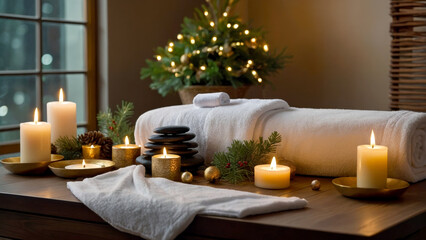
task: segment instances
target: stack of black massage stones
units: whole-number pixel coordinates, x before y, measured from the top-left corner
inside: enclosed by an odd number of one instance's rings
[[[149,142],[147,142],[144,146],[148,150],[144,152],[141,156],[137,158],[137,162],[138,162],[144,165],[148,173],[152,172],[151,171],[151,157],[158,154],[163,154],[163,148],[165,147],[168,154],[175,154],[181,156],[181,171],[191,171],[195,172],[200,165],[203,165],[204,160],[201,156],[197,155],[198,151],[194,148],[198,147],[197,143],[191,140],[196,137],[194,133],[189,133],[190,128],[186,126],[165,126],[154,129],[155,134],[148,138]]]

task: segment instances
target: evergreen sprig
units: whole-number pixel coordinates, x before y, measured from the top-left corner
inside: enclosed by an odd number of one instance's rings
[[[130,142],[134,142],[134,125],[130,123],[130,119],[134,113],[134,105],[130,102],[122,101],[121,108],[118,104],[116,107],[116,111],[113,113],[111,109],[107,109],[107,111],[98,113],[97,117],[99,129],[102,132],[113,140],[114,144],[124,143],[125,136],[129,137]]]
[[[219,0],[215,1],[207,0],[208,6],[202,4],[201,9],[195,9],[194,18],[184,18],[181,31],[177,36],[177,40],[170,40],[165,47],[158,47],[154,56],[155,60],[147,60],[147,67],[141,69],[141,79],[150,78],[152,82],[150,86],[164,96],[172,91],[176,91],[191,85],[230,85],[234,87],[239,87],[245,85],[262,84],[267,82],[267,77],[283,67],[291,56],[285,54],[285,48],[280,52],[269,51],[269,47],[266,43],[262,29],[251,29],[236,16],[231,16],[230,11],[239,0]]]
[[[281,136],[278,132],[274,131],[265,141],[261,136],[257,141],[253,140],[247,141],[234,140],[228,150],[227,152],[220,152],[215,154],[212,164],[218,167],[224,180],[234,184],[244,181],[252,181],[254,173],[254,166],[270,162],[267,158],[269,154],[275,152],[277,146],[281,141]]]
[[[58,154],[63,155],[66,160],[78,159],[82,157],[82,146],[81,144],[76,137],[73,137],[63,136],[58,138],[55,142],[55,146],[56,146],[58,150]]]

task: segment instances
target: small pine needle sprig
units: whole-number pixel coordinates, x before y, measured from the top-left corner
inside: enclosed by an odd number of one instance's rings
[[[265,141],[261,136],[258,141],[253,140],[247,141],[234,140],[228,150],[228,152],[220,152],[215,154],[212,164],[218,167],[224,180],[233,184],[236,184],[243,181],[252,181],[254,174],[254,166],[268,162],[267,161],[267,156],[271,153],[275,152],[277,146],[281,141],[281,136],[278,132],[274,131]]]
[[[134,142],[134,125],[131,124],[130,119],[134,113],[134,105],[130,102],[122,101],[121,108],[118,104],[116,107],[116,111],[113,113],[110,108],[107,111],[98,113],[97,117],[99,129],[100,131],[113,140],[114,144],[119,144],[124,143],[124,138],[128,135],[130,142]]]
[[[58,150],[58,154],[63,155],[66,160],[78,159],[82,157],[82,148],[81,144],[76,137],[72,137],[62,136],[56,140],[55,145],[56,146]]]

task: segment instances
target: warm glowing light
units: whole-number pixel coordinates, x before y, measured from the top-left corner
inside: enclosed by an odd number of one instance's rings
[[[82,167],[85,168],[86,164],[84,158],[82,162]]]
[[[93,146],[92,144],[90,148],[94,148],[94,144]]]
[[[276,170],[276,160],[275,155],[272,159],[272,161],[270,165],[270,169],[272,170]]]
[[[63,90],[64,89],[60,88],[59,95],[59,102],[63,102],[64,98]]]
[[[258,82],[261,83],[262,83],[263,79],[262,78],[258,78]]]
[[[177,64],[173,61],[171,61],[170,65],[171,63],[171,67],[175,67],[176,65]]]
[[[176,78],[177,77],[180,75],[177,73],[174,74]]]
[[[182,34],[178,34],[177,37],[178,40],[182,40],[183,39],[183,35]]]
[[[196,50],[196,52],[195,50],[196,54],[200,54],[200,50]]]
[[[269,48],[267,44],[266,43],[263,47],[264,51],[267,52],[269,51]]]
[[[254,70],[252,70],[252,75],[255,76],[257,75],[257,72]]]
[[[169,47],[168,50],[169,52],[173,52],[173,48],[171,47]]]
[[[232,71],[232,67],[228,66],[227,69],[227,71]]]
[[[246,35],[250,34],[249,33],[249,30],[245,30],[244,33]]]
[[[203,65],[199,68],[203,71],[206,70],[206,66]]]
[[[169,44],[169,47],[173,47],[174,45],[173,41],[172,43],[171,41]]]
[[[163,149],[163,157],[166,158],[167,158],[167,152],[165,146]]]
[[[159,55],[157,55],[156,58],[158,61],[161,61],[162,59],[163,58]]]
[[[247,64],[248,63],[250,65],[254,64],[253,63],[253,61],[252,60],[248,60]]]
[[[223,49],[223,46],[220,46],[219,49],[221,51],[223,51],[224,47]]]
[[[129,145],[129,139],[127,135],[125,138],[125,145]]]
[[[375,146],[375,137],[373,129],[371,133],[370,142],[371,148],[374,148]]]
[[[38,108],[35,108],[34,115],[34,123],[37,124],[38,122],[39,116],[38,112]]]
[[[232,24],[231,26],[231,23],[228,23],[227,26],[227,28],[231,28]]]
[[[213,38],[212,36],[212,41],[215,42],[217,41],[217,37],[215,35]]]
[[[253,43],[257,42],[256,41],[256,38],[251,38],[250,42],[251,41]]]
[[[235,29],[236,29],[240,26],[238,24],[234,24],[233,27]]]
[[[214,27],[215,25],[216,24],[212,21],[209,23],[211,27]]]
[[[191,44],[195,44],[195,39],[192,37],[191,36],[190,42]]]
[[[204,11],[204,15],[207,16],[209,15],[208,11]]]
[[[223,14],[224,17],[227,17],[228,15],[227,11],[226,13],[225,11]]]
[[[212,50],[212,48],[208,47],[207,50],[207,52],[211,52]]]

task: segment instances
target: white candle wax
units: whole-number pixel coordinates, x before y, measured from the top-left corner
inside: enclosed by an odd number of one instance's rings
[[[359,145],[357,148],[357,187],[364,188],[385,188],[387,180],[387,156],[388,148],[385,146],[376,145],[373,143],[369,145]],[[374,142],[374,133],[372,133],[372,142]]]
[[[255,173],[255,186],[262,188],[271,189],[282,189],[290,187],[290,168],[286,166],[281,165],[277,165],[274,168],[273,165],[275,160],[275,156],[271,164],[256,165],[254,169]]]
[[[96,164],[87,163],[83,160],[81,164],[74,164],[66,166],[65,165],[65,169],[90,169],[99,168],[103,167],[103,166]]]
[[[53,144],[59,137],[65,136],[72,137],[76,137],[77,133],[76,110],[76,105],[74,102],[66,101],[62,101],[62,96],[60,93],[60,101],[51,102],[47,103],[47,120],[51,125],[52,129],[51,138]]]
[[[44,122],[38,122],[38,113],[37,113],[34,122],[28,122],[20,124],[20,162],[24,163],[35,162],[50,161],[51,156],[51,143],[50,139],[51,131],[51,124]]]

